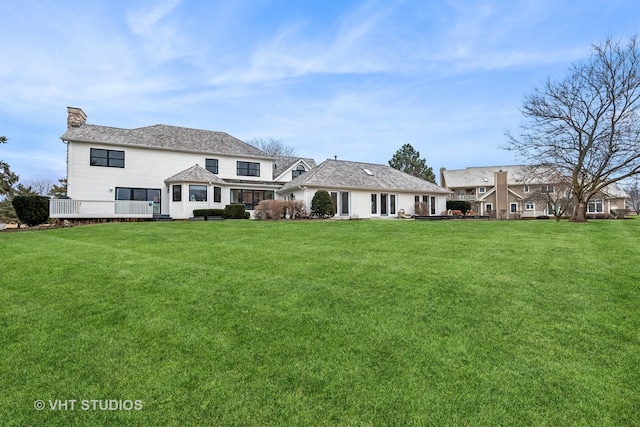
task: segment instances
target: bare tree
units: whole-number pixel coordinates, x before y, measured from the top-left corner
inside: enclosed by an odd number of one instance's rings
[[[628,196],[628,205],[638,216],[640,213],[640,180],[638,177],[634,177],[629,183],[623,186],[623,189],[627,192]]]
[[[269,137],[265,139],[263,138],[254,138],[246,142],[272,156],[277,157],[291,157],[295,156],[295,147],[287,146],[283,144],[282,140]]]
[[[553,168],[546,166],[540,166],[533,165],[529,166],[525,166],[518,177],[521,182],[529,187],[529,196],[523,200],[526,202],[529,201],[536,203],[543,203],[547,208],[549,213],[558,221],[570,211],[573,206],[572,202],[571,183],[567,177]]]
[[[526,97],[521,110],[524,117],[520,135],[516,137],[508,133],[508,144],[503,148],[515,152],[526,164],[550,166],[569,179],[573,207],[571,221],[586,222],[586,212],[589,200],[607,186],[640,173],[640,66],[640,48],[635,35],[625,45],[608,38],[602,44],[593,46],[593,53],[587,62],[571,66],[567,77],[560,81],[548,80],[545,85]]]
[[[45,196],[49,195],[49,193],[55,184],[51,180],[43,179],[32,179],[27,181],[22,185],[26,188],[30,188],[32,192],[38,195]]]

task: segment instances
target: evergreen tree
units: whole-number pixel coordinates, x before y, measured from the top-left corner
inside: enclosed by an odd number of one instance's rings
[[[427,166],[425,158],[420,158],[420,153],[413,148],[410,144],[404,144],[393,156],[388,165],[393,168],[433,183],[435,183],[435,175],[431,167]]]

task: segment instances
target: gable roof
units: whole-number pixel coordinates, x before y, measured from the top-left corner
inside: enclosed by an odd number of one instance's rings
[[[443,185],[449,188],[466,187],[495,186],[495,173],[501,171],[507,171],[507,184],[510,185],[522,184],[525,171],[525,166],[521,165],[511,165],[509,166],[468,167],[460,170],[449,170],[443,169],[441,173],[443,180]]]
[[[197,164],[177,174],[165,179],[165,183],[176,182],[190,182],[213,183],[224,183],[224,181],[216,175],[202,167]]]
[[[359,189],[379,191],[392,191],[436,193],[444,194],[451,192],[432,183],[392,168],[386,165],[329,159],[307,172],[295,178],[285,185],[278,193],[285,193],[296,189],[300,186],[309,186],[319,188],[332,188]]]
[[[132,146],[167,150],[219,154],[252,157],[271,158],[265,152],[226,133],[222,132],[194,129],[160,124],[146,127],[131,129],[126,129],[86,124],[76,127],[70,127],[61,138],[65,141],[89,143],[100,143],[123,146]]]
[[[297,166],[298,162],[303,162],[310,169],[316,167],[316,163],[314,159],[307,158],[279,156],[274,158],[274,163],[273,174],[274,180],[279,177],[284,173],[295,165]]]

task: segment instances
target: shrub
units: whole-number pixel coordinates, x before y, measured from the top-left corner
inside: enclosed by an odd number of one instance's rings
[[[615,216],[618,219],[624,219],[627,214],[628,216],[629,210],[627,209],[613,209],[612,211],[611,209],[611,214]]]
[[[325,190],[318,190],[314,195],[311,205],[311,211],[313,214],[324,218],[333,216],[335,212],[335,208],[331,197],[329,193]]]
[[[244,204],[230,204],[225,206],[225,218],[234,219],[245,219],[245,208]]]
[[[41,224],[46,223],[49,217],[49,198],[42,196],[15,196],[12,201],[13,206],[16,212],[19,221],[30,226],[40,225]]]
[[[429,215],[428,205],[427,202],[422,201],[420,202],[415,202],[415,214],[418,216],[425,216]]]
[[[305,202],[302,200],[294,200],[290,201],[291,205],[290,210],[290,217],[293,219],[301,219],[308,218],[309,216],[307,211]]]
[[[262,200],[256,207],[254,211],[254,218],[262,220],[268,220],[281,219],[285,217],[287,206],[288,201],[282,200]]]
[[[446,206],[447,210],[457,210],[461,211],[463,215],[466,215],[466,212],[470,211],[472,209],[471,204],[469,201],[459,200],[449,200],[446,202]]]
[[[193,216],[196,217],[205,217],[205,219],[208,217],[220,217],[224,218],[226,217],[226,213],[225,209],[197,209],[193,210]]]

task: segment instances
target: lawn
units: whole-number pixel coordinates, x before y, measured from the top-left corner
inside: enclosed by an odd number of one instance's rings
[[[68,425],[240,425],[255,426],[310,425],[525,425],[640,425],[640,220],[595,220],[585,224],[549,221],[347,221],[283,222],[233,221],[108,224],[42,231],[0,233],[0,426]]]

